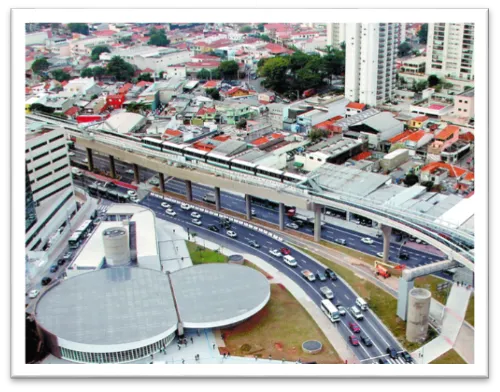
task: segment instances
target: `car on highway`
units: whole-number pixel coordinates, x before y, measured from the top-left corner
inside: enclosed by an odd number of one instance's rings
[[[342,239],[336,238],[334,241],[339,244],[344,245],[346,244],[346,240],[344,239]]]
[[[345,316],[346,314],[347,313],[345,308],[343,307],[345,306],[340,305],[336,307],[338,308],[337,309],[339,313],[341,316]]]
[[[285,226],[292,229],[296,230],[300,228],[299,227],[298,224],[292,222],[290,223],[286,223],[286,225]]]
[[[323,296],[327,299],[332,299],[334,298],[334,294],[332,290],[328,287],[326,286],[322,286],[324,287],[320,287],[320,290]]]
[[[351,345],[355,346],[359,346],[359,341],[355,335],[350,335],[349,337],[349,341],[351,344]]]
[[[283,261],[288,265],[291,267],[297,267],[297,261],[293,257],[289,255],[285,255],[284,257],[283,255]]]
[[[127,174],[134,174],[134,170],[130,169],[129,169],[124,172]]]
[[[253,208],[251,208],[251,216],[256,216],[256,210]]]
[[[231,230],[227,230],[229,231],[226,231],[227,236],[232,237],[230,238],[235,238],[237,237],[237,233]]]
[[[59,259],[57,262],[58,265],[61,266],[67,261],[63,259]]]
[[[165,209],[165,214],[169,215],[170,216],[176,216],[176,212],[174,211],[170,208],[166,210]]]
[[[192,219],[192,221],[191,222],[196,225],[199,226],[203,225],[202,224],[201,220],[197,219]]]
[[[389,353],[390,358],[395,359],[399,358],[398,357],[398,354],[396,349],[392,347],[387,347],[386,352],[388,355]]]
[[[251,246],[255,248],[260,248],[260,246],[258,242],[254,240],[250,240],[249,239],[248,244]]]
[[[370,238],[369,237],[365,237],[361,239],[361,243],[362,242],[366,244],[373,244],[374,241]]]
[[[137,195],[138,194],[134,191],[132,190],[128,190],[130,191],[127,191],[127,194],[131,197],[136,197]]]
[[[220,231],[218,227],[214,225],[210,225],[208,228],[209,230],[214,232],[218,232]]]
[[[304,278],[311,282],[315,281],[316,280],[315,276],[311,271],[307,270],[302,270],[301,273]]]
[[[42,277],[41,284],[43,286],[45,286],[49,284],[52,280],[50,277],[44,277],[43,279]]]
[[[399,254],[399,258],[403,260],[409,260],[410,257],[408,253],[403,252]]]
[[[282,255],[279,249],[271,249],[270,248],[269,253],[272,255],[276,257],[281,257]]]
[[[328,268],[326,268],[324,272],[324,273],[327,277],[328,278],[332,280],[336,281],[338,278],[334,271]]]
[[[180,208],[186,211],[187,211],[191,210],[191,206],[185,203],[181,203],[181,204]]]
[[[350,321],[348,325],[350,330],[355,333],[360,333],[361,331],[360,327],[355,323]]]
[[[377,252],[376,254],[379,258],[383,258],[384,257],[384,253],[382,252]]]
[[[401,354],[401,355],[405,362],[409,363],[413,363],[413,359],[410,354],[406,351],[403,351]]]
[[[199,219],[201,218],[201,215],[200,214],[196,212],[193,212],[190,214],[192,218]]]
[[[281,254],[284,255],[289,255],[291,254],[291,250],[288,248],[284,247],[280,249]]]
[[[130,197],[130,201],[135,202],[133,203],[138,203],[139,201],[138,197],[133,196],[135,197]]]
[[[39,294],[39,290],[35,289],[31,290],[30,290],[28,294],[28,297],[32,299],[37,297]]]
[[[381,364],[389,364],[391,363],[384,358],[379,358],[378,363]]]
[[[327,278],[325,274],[319,271],[317,271],[316,276],[319,281],[323,282],[327,280]]]
[[[159,179],[155,177],[153,177],[153,178],[149,180],[149,184],[153,185],[154,186],[158,186],[160,183]]]
[[[72,259],[71,258],[73,254],[73,252],[69,251],[67,252],[63,255],[63,259],[66,260]]]
[[[58,268],[58,266],[59,265],[55,264],[51,266],[49,270],[52,273],[57,272]]]
[[[169,204],[166,202],[162,202],[161,205],[164,209],[165,208],[170,209],[171,208],[170,204]]]
[[[350,311],[354,318],[358,320],[362,320],[364,317],[361,311],[356,306],[352,306],[351,308],[350,306]]]
[[[369,337],[366,334],[362,333],[360,335],[360,339],[361,341],[365,346],[370,347],[374,344],[373,343]]]

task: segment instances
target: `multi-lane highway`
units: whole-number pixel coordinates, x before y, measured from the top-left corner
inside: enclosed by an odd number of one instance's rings
[[[357,295],[341,280],[320,282],[319,280],[312,282],[305,280],[299,272],[305,268],[315,273],[319,271],[323,272],[324,268],[312,259],[296,250],[292,250],[292,255],[299,265],[295,268],[288,267],[280,257],[273,256],[268,252],[272,249],[279,249],[285,245],[263,234],[234,223],[230,229],[237,233],[237,238],[231,238],[226,235],[225,230],[221,228],[219,233],[208,230],[208,226],[215,225],[220,229],[219,218],[206,214],[200,213],[202,225],[198,226],[192,223],[191,211],[186,211],[173,204],[172,208],[177,212],[175,218],[165,214],[165,208],[161,206],[161,200],[152,196],[147,196],[139,203],[153,210],[158,218],[171,221],[193,232],[224,247],[253,254],[266,261],[285,274],[302,288],[318,306],[324,298],[319,291],[320,287],[327,286],[335,293],[334,303],[343,305],[347,309],[354,305]],[[402,358],[392,359],[388,358],[386,351],[388,347],[394,347],[399,352],[404,351],[396,340],[370,310],[364,313],[364,319],[358,322],[349,312],[341,318],[340,323],[334,324],[344,339],[346,345],[349,345],[349,336],[354,334],[349,328],[349,322],[357,323],[363,333],[371,339],[374,345],[367,347],[362,343],[357,347],[353,347],[353,351],[362,363],[378,363],[379,358],[384,358],[391,363],[405,363]],[[256,248],[248,244],[251,239],[259,244],[261,248]]]

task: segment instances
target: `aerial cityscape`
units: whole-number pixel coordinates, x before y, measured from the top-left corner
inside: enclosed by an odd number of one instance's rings
[[[25,262],[26,364],[235,364],[245,365],[358,364],[474,364],[475,214],[474,23],[419,23],[26,23],[25,28]]]

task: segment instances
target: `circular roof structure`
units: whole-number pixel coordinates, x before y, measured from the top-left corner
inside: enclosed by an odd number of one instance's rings
[[[233,264],[213,263],[215,264],[204,264],[182,269],[171,274],[171,279],[181,323],[188,328],[209,328],[225,326],[245,320],[259,311],[266,305],[270,297],[270,284],[268,280],[262,273],[249,267]]]
[[[68,279],[48,290],[40,299],[36,308],[36,321],[44,330],[56,336],[62,345],[70,349],[73,343],[88,345],[119,345],[128,344],[132,346],[140,346],[140,342],[155,337],[172,333],[177,328],[177,316],[168,277],[159,271],[129,267],[120,267],[116,268],[108,268],[82,274]]]

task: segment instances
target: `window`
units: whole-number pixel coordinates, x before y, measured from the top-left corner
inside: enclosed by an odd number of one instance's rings
[[[467,112],[467,109],[464,109],[464,112]]]
[[[51,186],[60,181],[70,176],[69,172],[68,174],[62,176],[41,187],[34,191],[33,193],[35,194],[46,188]],[[41,199],[37,200],[40,201]],[[72,184],[67,184],[70,185]],[[62,187],[61,189],[63,189]]]
[[[60,134],[62,135],[59,135],[53,138],[49,139],[49,142],[52,142],[56,140],[60,139],[64,137],[64,134]]]
[[[468,101],[464,101],[465,104],[468,104]]]
[[[458,108],[458,111],[462,111],[462,109],[460,108]]]
[[[63,144],[58,147],[55,147],[57,148],[51,150],[52,153],[61,149],[65,147],[67,145]]]
[[[51,164],[50,160],[49,162],[47,162],[33,169],[36,171],[46,167],[50,165]]]
[[[459,99],[459,103],[462,103],[464,101],[460,100]]]
[[[48,155],[49,153],[50,152],[46,152],[44,153],[43,153],[33,158],[33,161],[35,161],[43,157]]]
[[[61,156],[60,156],[52,160],[52,163],[54,163],[60,160],[65,158],[66,156],[67,155],[63,155]]]
[[[45,141],[41,143],[31,147],[31,151],[33,151],[47,144],[47,142]]]
[[[39,181],[53,174],[52,173],[52,172],[49,171],[49,172],[37,178],[36,180]]]
[[[61,166],[54,170],[54,173],[58,172],[64,169],[64,168],[68,167],[68,164],[65,164]]]

